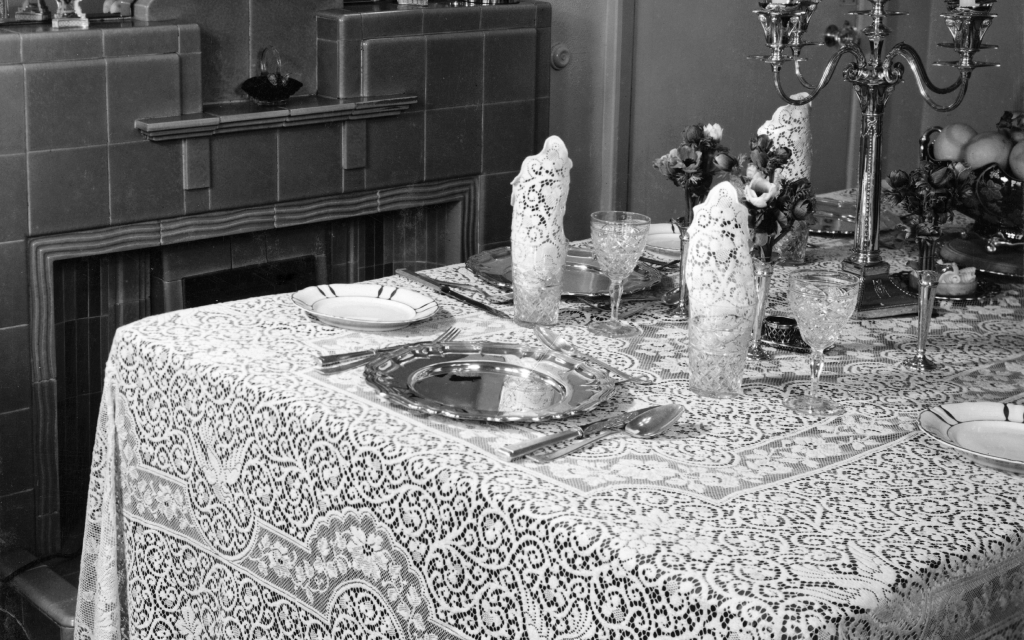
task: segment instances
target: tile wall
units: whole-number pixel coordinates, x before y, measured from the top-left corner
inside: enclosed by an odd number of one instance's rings
[[[59,496],[49,491],[53,445],[50,416],[56,401],[66,416],[92,416],[95,389],[39,377],[31,356],[27,245],[32,238],[177,220],[184,217],[247,210],[246,216],[271,220],[277,203],[313,203],[319,198],[464,177],[478,179],[474,209],[478,227],[477,247],[506,243],[510,221],[510,184],[524,156],[535,153],[547,134],[550,8],[545,2],[479,7],[373,5],[317,11],[314,3],[214,2],[195,0],[137,0],[137,21],[55,33],[45,26],[0,28],[0,274],[0,484],[0,519],[16,544],[44,553],[52,551],[61,520]],[[217,92],[248,77],[257,43],[301,40],[306,78],[323,96],[355,99],[373,92],[403,93],[419,98],[408,112],[392,117],[241,132],[170,142],[147,142],[134,130],[136,118],[197,116],[229,94]],[[100,261],[60,275],[65,291],[75,290],[75,316],[60,306],[60,339],[92,345],[92,326],[110,332],[89,293],[94,278],[110,280],[112,264]],[[327,274],[339,281],[382,275],[394,261],[385,244],[377,251],[374,237],[399,238],[383,222],[352,222],[345,264]],[[260,6],[251,37],[234,34],[237,5]],[[175,8],[179,16],[160,14],[160,6]],[[86,288],[84,308],[77,305],[81,287]],[[83,365],[64,362],[66,372]]]

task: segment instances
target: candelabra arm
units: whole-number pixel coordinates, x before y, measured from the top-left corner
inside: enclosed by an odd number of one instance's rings
[[[959,78],[952,84],[946,87],[938,87],[931,80],[918,53],[911,46],[899,42],[887,56],[885,67],[895,71],[899,76],[903,73],[898,64],[892,65],[896,55],[904,59],[909,65],[913,72],[919,92],[928,105],[933,109],[939,112],[949,112],[957,108],[965,98],[971,74],[970,70],[961,70]],[[929,94],[929,90],[934,93],[944,95],[958,91],[953,103],[949,105],[942,105],[933,100]]]
[[[798,58],[795,62],[795,73],[801,85],[806,89],[810,90],[814,90],[816,86],[807,81],[802,73],[800,65],[801,63]]]
[[[805,105],[813,101],[820,92],[831,80],[843,55],[849,53],[858,59],[858,65],[866,62],[864,54],[857,46],[845,45],[832,56],[825,68],[819,83],[815,86],[805,82],[801,75],[801,83],[812,92],[807,97],[800,99],[791,98],[789,93],[783,90],[781,76],[781,64],[773,64],[774,79],[776,88],[780,96],[785,102],[797,106]]]

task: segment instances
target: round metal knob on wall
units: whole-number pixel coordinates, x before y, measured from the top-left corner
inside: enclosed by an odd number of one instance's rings
[[[571,63],[572,55],[568,47],[562,43],[557,43],[552,47],[551,56],[551,66],[556,70],[560,70],[565,68]]]

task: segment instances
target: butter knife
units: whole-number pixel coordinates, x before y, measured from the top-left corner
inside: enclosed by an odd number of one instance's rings
[[[427,287],[432,290],[459,301],[470,306],[481,310],[491,315],[508,320],[512,319],[509,315],[487,304],[474,299],[453,289],[446,285],[441,284],[426,276],[404,269],[398,269],[394,272],[399,276]]]
[[[508,446],[502,447],[497,450],[498,455],[507,461],[513,461],[533,453],[543,448],[578,438],[584,438],[597,432],[601,432],[621,426],[638,415],[648,410],[650,407],[623,413],[584,425],[531,440],[519,446],[513,448]]]

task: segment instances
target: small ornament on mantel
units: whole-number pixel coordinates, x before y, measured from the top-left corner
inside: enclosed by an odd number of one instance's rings
[[[564,232],[563,221],[570,183],[571,160],[564,142],[556,135],[547,139],[541,152],[524,160],[520,173],[513,181],[512,203],[513,211],[511,242],[515,307],[515,321],[522,326],[557,325],[562,275],[567,253],[567,242]]]
[[[89,21],[81,7],[81,0],[56,0],[57,4],[57,10],[52,19],[52,27],[55,29],[68,28],[88,28]]]

